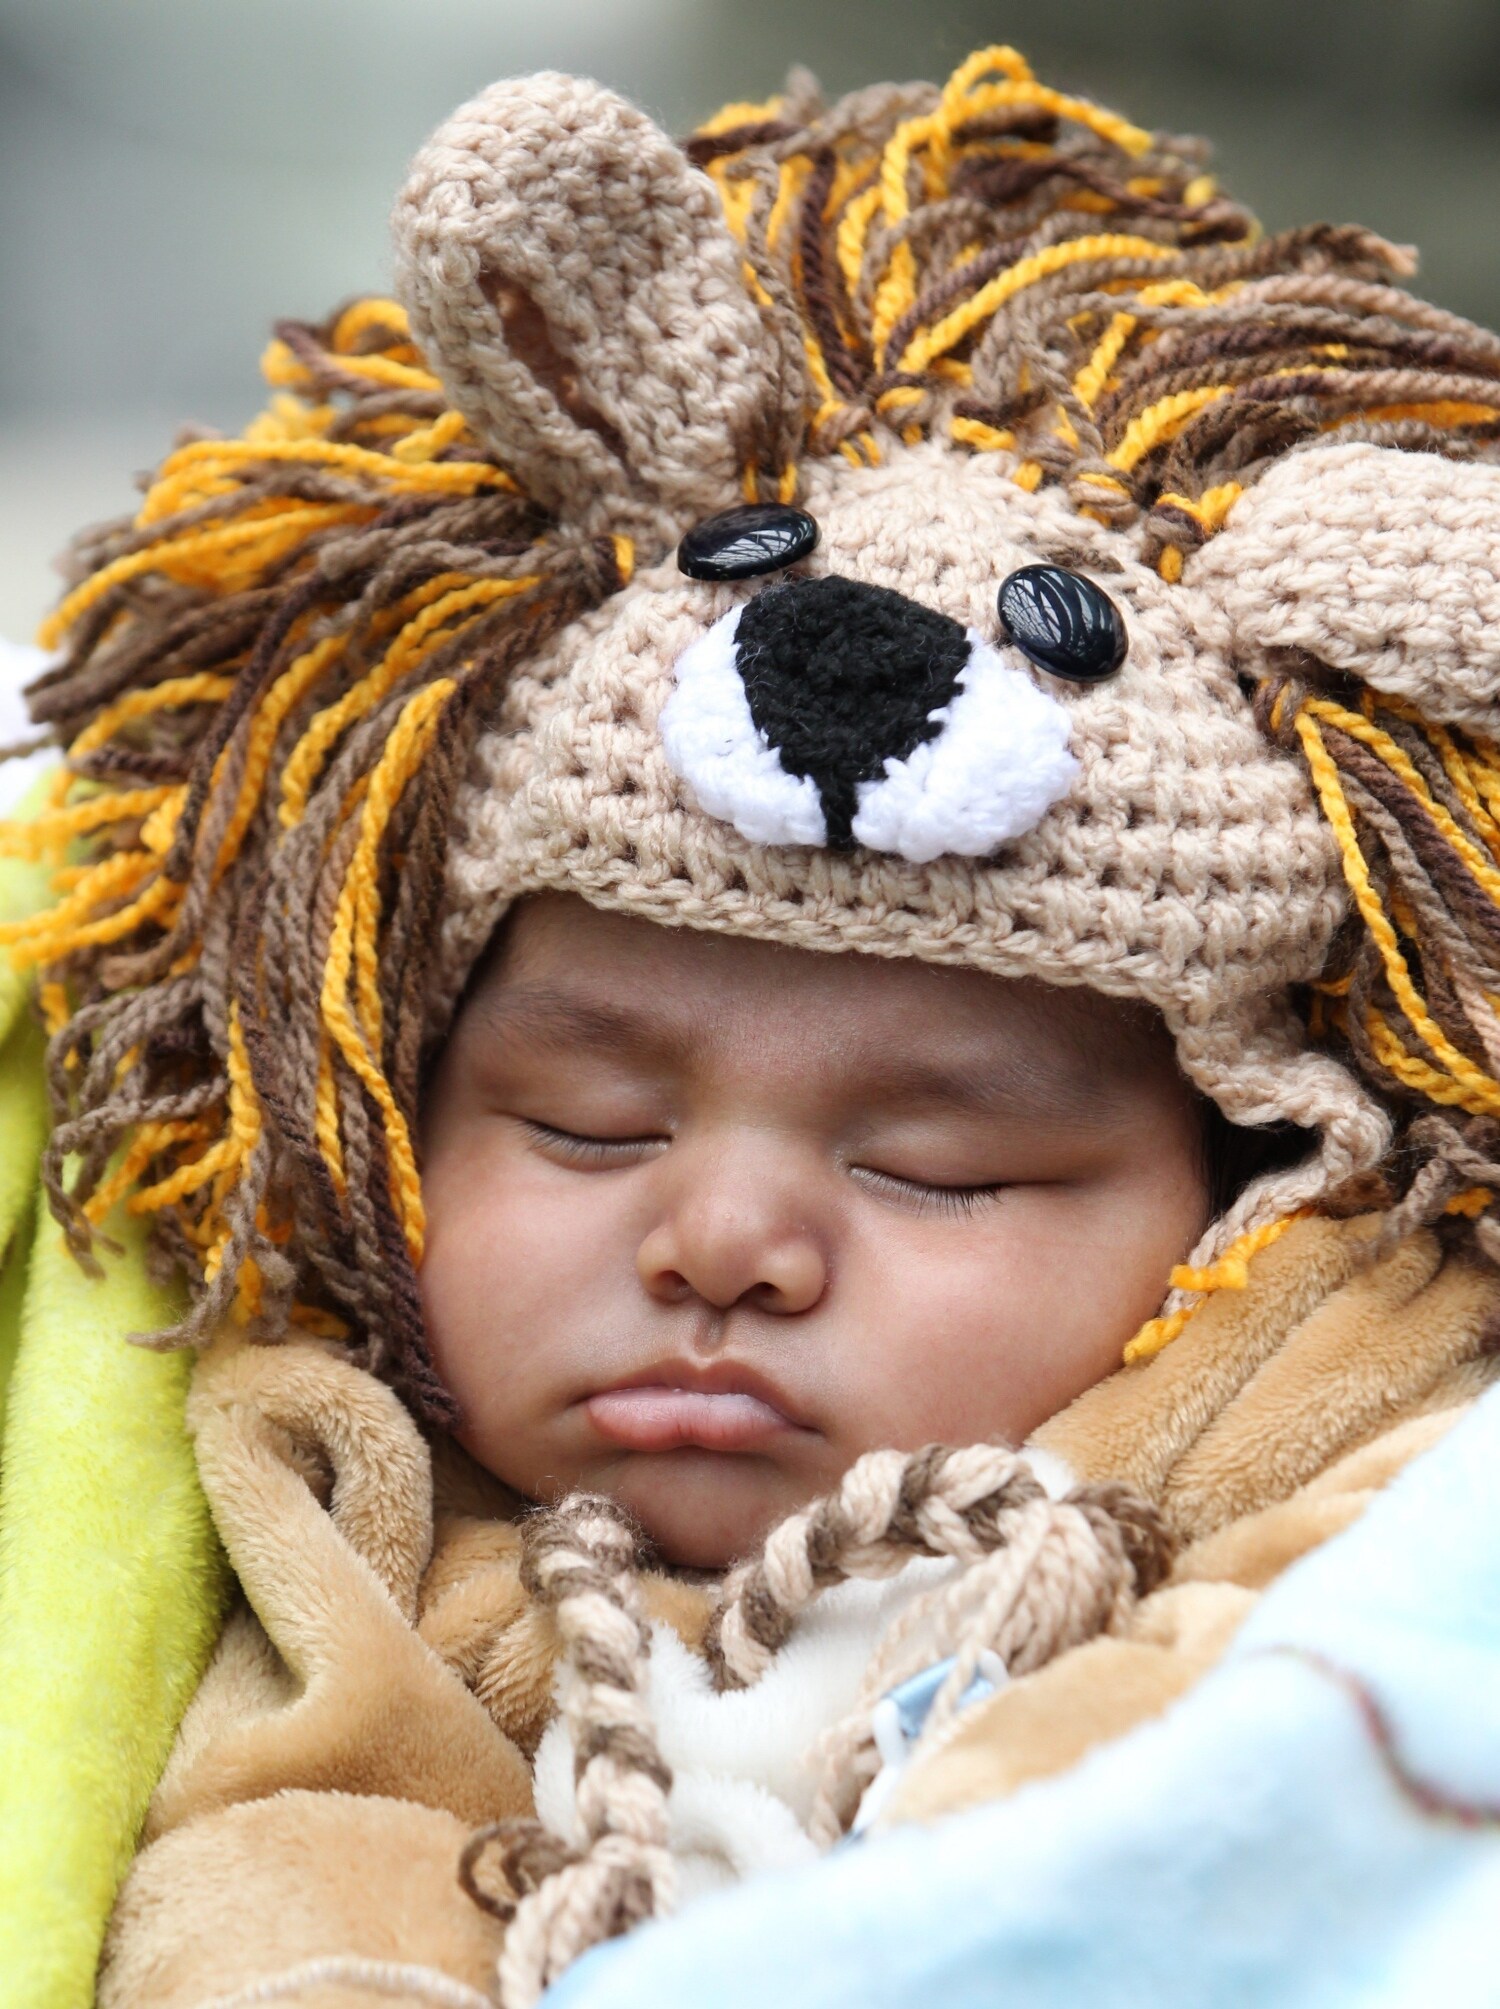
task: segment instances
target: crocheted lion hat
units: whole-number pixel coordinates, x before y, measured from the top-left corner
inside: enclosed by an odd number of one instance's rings
[[[942,86],[875,87],[826,107],[804,76],[766,106],[729,106],[681,147],[607,89],[557,74],[501,83],[458,111],[419,155],[394,216],[399,301],[360,300],[321,327],[283,324],[265,365],[280,395],[240,440],[193,439],[163,463],[135,520],[80,541],[73,584],[45,638],[67,649],[32,701],[69,755],[52,810],[11,842],[68,852],[55,910],[14,933],[41,970],[57,1119],[48,1185],[76,1247],[122,1198],[197,1287],[183,1340],[226,1313],[341,1334],[433,1416],[446,1404],[427,1363],[415,1277],[424,1235],[414,1127],[424,1062],[486,940],[514,900],[548,888],[659,922],[1092,987],[1158,1010],[1190,1078],[1235,1125],[1301,1125],[1310,1155],[1251,1184],[1209,1234],[1135,1352],[1150,1352],[1298,1210],[1377,1190],[1400,1227],[1445,1214],[1500,1259],[1489,1207],[1500,1100],[1500,754],[1491,740],[1500,681],[1500,341],[1400,286],[1413,260],[1364,229],[1320,226],[1266,238],[1203,170],[1203,154],[1038,83],[1013,50],[987,49]]]

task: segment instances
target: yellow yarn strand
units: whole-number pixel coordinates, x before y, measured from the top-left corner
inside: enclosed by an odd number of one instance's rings
[[[197,441],[175,451],[164,463],[136,520],[143,525],[160,520],[191,499],[200,483],[224,474],[238,474],[269,462],[314,465],[355,474],[372,474],[398,488],[464,493],[483,485],[515,486],[500,471],[484,463],[471,461],[435,462],[423,452],[427,433],[411,433],[390,456],[350,443],[314,438],[293,442],[260,444],[242,441]],[[463,437],[463,421],[450,412],[439,423],[443,444]]]
[[[1460,1086],[1420,1056],[1411,1052],[1385,1018],[1372,1008],[1365,1014],[1365,1032],[1375,1057],[1403,1084],[1440,1106],[1471,1110],[1471,1099]]]
[[[208,672],[201,672],[186,676],[169,679],[144,689],[128,693],[105,708],[74,739],[68,749],[70,758],[76,758],[95,750],[112,738],[122,725],[161,710],[184,708],[192,704],[220,702],[229,696],[235,685],[234,677]],[[63,776],[64,783],[71,786],[72,776]]]
[[[71,891],[54,909],[0,926],[0,944],[15,944],[18,959],[23,952],[26,960],[36,960],[51,953],[66,954],[75,944],[76,929],[86,924],[89,915],[100,901],[118,897],[137,889],[156,862],[151,852],[135,850],[110,855],[95,865],[79,869]]]
[[[958,442],[982,451],[1014,449],[1015,437],[1011,430],[996,428],[973,418],[959,416],[950,421],[950,434]]]
[[[153,1158],[179,1142],[190,1142],[207,1137],[206,1126],[199,1120],[149,1123],[141,1127],[113,1173],[98,1186],[83,1207],[84,1217],[93,1224],[102,1224],[116,1205],[128,1195],[133,1195],[127,1210],[142,1212],[138,1194],[132,1194],[138,1181]]]
[[[1172,506],[1191,516],[1210,536],[1221,527],[1234,503],[1244,491],[1241,484],[1231,481],[1211,487],[1195,499],[1170,491],[1159,495],[1157,506]]]
[[[229,1083],[229,1108],[231,1135],[239,1150],[242,1161],[247,1160],[260,1141],[262,1122],[259,1100],[255,1093],[237,1005],[231,1007],[228,1026],[227,1072]]]
[[[360,836],[336,908],[320,1001],[322,1019],[336,1048],[375,1101],[383,1117],[389,1159],[392,1197],[414,1265],[420,1262],[425,1236],[425,1218],[416,1161],[408,1127],[373,1050],[375,1028],[362,1028],[348,998],[349,980],[356,956],[356,933],[363,934],[379,911],[378,854],[386,826],[404,790],[424,758],[442,706],[457,687],[455,679],[442,679],[415,693],[404,706],[370,780],[361,812]]]
[[[1191,1320],[1197,1306],[1187,1306],[1149,1321],[1143,1326],[1123,1350],[1122,1361],[1127,1365],[1150,1359],[1178,1338]]]
[[[1249,1263],[1252,1257],[1281,1238],[1301,1215],[1294,1213],[1272,1220],[1244,1233],[1213,1263],[1199,1268],[1183,1265],[1175,1266],[1168,1280],[1173,1289],[1207,1294],[1220,1289],[1244,1289],[1249,1281]]]
[[[368,335],[393,332],[402,337],[410,337],[409,318],[406,310],[397,300],[380,297],[366,297],[353,302],[343,310],[333,330],[332,346],[335,351],[350,352]]]
[[[79,949],[119,941],[150,919],[165,924],[169,911],[181,900],[182,886],[170,880],[158,877],[134,901],[110,914],[70,929],[65,934],[44,936],[15,945],[12,950],[13,959],[21,968],[30,963],[56,960]],[[0,942],[7,938],[0,930]]]
[[[71,625],[115,586],[156,570],[183,583],[211,585],[217,591],[233,590],[240,582],[240,572],[250,577],[297,549],[317,530],[368,520],[374,512],[372,505],[318,504],[281,508],[269,515],[257,508],[227,523],[154,543],[103,566],[72,592],[38,630],[39,645],[48,650],[58,648]]]
[[[214,878],[221,877],[237,854],[257,808],[279,730],[288,714],[331,664],[343,654],[348,639],[341,634],[325,638],[298,657],[272,687],[253,719],[238,798],[222,838]],[[215,780],[228,756],[227,748],[215,768]]]
[[[934,359],[953,347],[1017,293],[1074,263],[1117,257],[1173,258],[1179,255],[1175,249],[1138,236],[1115,234],[1099,234],[1071,240],[1045,248],[995,276],[930,329],[916,334],[903,352],[898,366],[902,371],[917,374],[930,366]]]
[[[1481,795],[1493,817],[1500,819],[1500,753],[1478,734],[1471,734],[1472,749],[1466,763],[1475,787]]]
[[[836,233],[836,254],[848,297],[851,303],[857,294],[864,261],[865,244],[870,223],[881,201],[881,185],[877,182],[849,202]]]
[[[450,410],[428,426],[396,440],[391,447],[391,458],[404,464],[430,462],[439,454],[464,439],[467,434],[467,423],[459,412]],[[491,468],[489,472],[495,486],[513,490],[517,487],[510,477],[497,468]]]
[[[1484,1213],[1493,1202],[1495,1197],[1493,1190],[1487,1186],[1479,1185],[1452,1196],[1445,1204],[1444,1212],[1451,1215],[1459,1215],[1472,1220]]]
[[[295,827],[305,813],[308,798],[331,748],[348,726],[369,712],[435,648],[472,623],[486,607],[538,584],[536,577],[513,580],[486,579],[459,584],[460,574],[443,574],[447,589],[403,627],[381,662],[337,702],[317,713],[288,759],[282,774],[279,819],[283,828]],[[467,612],[470,618],[449,628],[448,624]]]
[[[1231,386],[1217,385],[1182,391],[1162,399],[1132,420],[1119,444],[1106,457],[1109,464],[1127,472],[1158,445],[1176,436],[1184,424],[1201,409],[1229,394]]]
[[[355,356],[341,356],[339,367],[350,375],[387,388],[430,391],[435,384],[430,371],[413,364],[400,363],[382,355]],[[293,389],[308,388],[312,382],[311,374],[284,343],[275,339],[262,354],[261,367],[267,382],[278,387]]]
[[[202,1224],[213,1236],[205,1262],[205,1276],[210,1281],[218,1274],[230,1238],[228,1228],[220,1223],[219,1210],[239,1179],[262,1136],[263,1120],[254,1088],[237,1005],[229,1014],[227,1061],[228,1086],[227,1131],[210,1148],[163,1179],[133,1194],[126,1207],[137,1216],[162,1210],[214,1182],[213,1208]],[[175,1133],[192,1136],[199,1125],[147,1125],[137,1138],[120,1171],[121,1177],[138,1153],[143,1153],[140,1169]],[[241,1322],[259,1311],[263,1281],[258,1266],[247,1257],[239,1273],[236,1315]]]
[[[58,856],[70,841],[112,823],[140,818],[179,792],[170,785],[98,794],[67,808],[45,812],[25,823],[0,821],[0,855],[40,860],[51,854]]]
[[[1456,853],[1464,860],[1474,878],[1496,904],[1500,907],[1500,871],[1469,839],[1444,805],[1432,796],[1426,782],[1403,749],[1384,731],[1370,720],[1330,700],[1310,696],[1303,705],[1304,712],[1335,726],[1368,747],[1410,790]]]
[[[1389,708],[1398,715],[1420,724],[1438,753],[1446,774],[1482,836],[1493,857],[1500,863],[1500,825],[1495,812],[1500,809],[1500,788],[1483,777],[1483,765],[1465,757],[1450,734],[1438,724],[1422,720],[1410,707],[1393,705]]]
[[[913,154],[925,142],[944,133],[942,122],[937,116],[925,115],[902,123],[887,145],[880,164],[879,203],[886,225],[896,227],[910,215],[910,202],[907,180]],[[905,240],[894,245],[885,274],[877,286],[872,311],[872,344],[877,361],[884,365],[887,342],[892,329],[915,300],[915,258]]]
[[[284,443],[198,441],[177,450],[164,463],[136,519],[143,528],[214,494],[234,493],[237,485],[223,477],[241,475],[268,463],[288,463],[322,467],[357,475],[375,475],[399,491],[466,494],[480,487],[495,486],[514,491],[515,483],[494,466],[474,461],[436,462],[411,449],[424,436],[414,433],[398,444],[407,450],[386,455],[352,444],[315,438]],[[458,432],[448,429],[447,440],[463,436],[461,419]]]
[[[1366,722],[1338,707],[1325,708],[1320,700],[1305,701],[1294,721],[1324,813],[1340,849],[1344,876],[1366,928],[1378,948],[1390,990],[1413,1029],[1447,1073],[1443,1096],[1434,1098],[1477,1115],[1500,1116],[1500,1085],[1451,1043],[1432,1016],[1417,991],[1393,925],[1372,884],[1336,766],[1325,745],[1314,713],[1329,709],[1364,726]],[[1427,1066],[1408,1056],[1419,1068]]]
[[[963,108],[963,116],[975,119],[996,108],[1026,105],[1083,126],[1130,155],[1137,156],[1149,149],[1152,136],[1129,121],[1090,102],[1028,79],[982,86],[975,90]]]
[[[1138,324],[1135,316],[1123,311],[1114,315],[1104,335],[1096,345],[1087,362],[1074,377],[1074,391],[1084,405],[1092,410],[1131,334]]]
[[[339,1125],[337,1091],[334,1077],[331,1048],[325,1033],[320,1039],[315,1112],[315,1137],[336,1191],[342,1197],[347,1190],[347,1180]]]
[[[140,1214],[158,1211],[198,1190],[224,1171],[238,1169],[242,1159],[232,1136],[222,1139],[197,1158],[182,1165],[168,1177],[137,1192],[129,1202],[128,1211]]]
[[[959,123],[963,102],[978,83],[991,72],[1000,71],[1010,82],[1032,82],[1035,74],[1025,56],[1010,44],[995,44],[974,52],[952,73],[943,91],[943,108],[952,123]]]
[[[1258,1252],[1274,1244],[1305,1214],[1300,1210],[1263,1224],[1240,1235],[1213,1264],[1198,1268],[1182,1265],[1173,1268],[1168,1281],[1173,1289],[1199,1293],[1198,1301],[1148,1321],[1127,1344],[1122,1358],[1127,1365],[1153,1358],[1181,1335],[1208,1297],[1221,1289],[1240,1290],[1248,1286],[1250,1261]]]

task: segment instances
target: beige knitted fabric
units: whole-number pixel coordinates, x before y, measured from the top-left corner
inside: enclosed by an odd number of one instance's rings
[[[880,466],[810,456],[799,465],[796,500],[820,525],[818,549],[790,573],[729,586],[684,578],[671,548],[699,517],[739,501],[739,478],[784,379],[710,185],[652,125],[597,86],[552,76],[499,86],[461,111],[419,158],[396,214],[398,273],[413,322],[448,392],[496,453],[581,532],[623,531],[638,542],[635,580],[527,664],[479,746],[459,805],[438,1011],[448,1008],[494,927],[518,896],[550,888],[660,922],[755,936],[816,950],[910,956],[1143,1000],[1163,1014],[1190,1078],[1240,1124],[1290,1119],[1320,1138],[1311,1161],[1252,1186],[1205,1242],[1199,1256],[1380,1161],[1390,1120],[1343,1065],[1310,1049],[1287,988],[1316,978],[1349,905],[1337,851],[1302,765],[1265,740],[1245,694],[1277,650],[1295,645],[1398,695],[1444,691],[1439,717],[1490,723],[1500,671],[1497,647],[1500,469],[1359,442],[1293,452],[1239,499],[1222,529],[1169,585],[1146,558],[1141,532],[1083,518],[1059,489],[1017,484],[1017,455],[879,431]],[[1076,779],[1033,828],[991,856],[918,865],[870,850],[755,844],[704,810],[665,757],[657,724],[687,646],[770,584],[829,575],[893,590],[979,634],[1066,709]],[[1124,614],[1130,653],[1119,675],[1096,685],[1068,684],[1034,669],[997,633],[996,590],[1010,573],[1035,562],[1062,564],[1098,583]]]
[[[643,535],[671,544],[682,521],[737,498],[740,469],[781,398],[758,314],[740,276],[741,257],[724,227],[716,192],[650,120],[612,94],[558,74],[499,82],[448,120],[415,162],[396,214],[397,277],[423,348],[444,360],[444,388],[481,436],[506,440],[506,462],[533,497],[589,531]]]
[[[1359,443],[1321,446],[1272,466],[1234,514],[1234,534],[1204,548],[1192,566],[1193,585],[1209,603],[1224,635],[1249,659],[1276,648],[1296,648],[1417,705],[1431,717],[1492,735],[1500,721],[1500,465],[1452,461]]]

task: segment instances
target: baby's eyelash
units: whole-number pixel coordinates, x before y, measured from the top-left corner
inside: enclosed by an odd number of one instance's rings
[[[618,1139],[605,1139],[572,1132],[532,1119],[521,1119],[534,1148],[543,1149],[567,1163],[599,1167],[639,1156],[642,1151],[667,1140],[654,1136],[647,1136]]]
[[[1003,1191],[999,1184],[953,1185],[930,1184],[863,1165],[849,1168],[865,1186],[892,1199],[914,1214],[969,1218]],[[633,1162],[655,1147],[669,1143],[671,1139],[653,1134],[612,1140],[574,1132],[530,1118],[520,1119],[532,1147],[563,1163],[585,1169],[599,1169]]]
[[[983,1206],[998,1197],[1003,1189],[999,1184],[980,1184],[969,1186],[949,1186],[925,1183],[867,1167],[851,1167],[866,1185],[901,1202],[916,1213],[936,1213],[951,1217],[970,1217]]]

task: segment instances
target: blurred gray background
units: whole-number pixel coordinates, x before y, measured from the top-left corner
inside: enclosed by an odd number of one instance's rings
[[[808,63],[832,91],[891,77],[943,77],[973,46],[1012,40],[1045,80],[1085,93],[1149,126],[1210,135],[1224,182],[1272,228],[1322,218],[1362,222],[1422,250],[1421,286],[1431,298],[1492,325],[1500,322],[1500,0],[870,0],[429,0],[0,0],[0,638],[24,639],[54,593],[48,560],[76,525],[130,506],[132,472],[156,460],[183,419],[237,427],[259,404],[256,358],[274,316],[318,316],[344,295],[386,284],[385,214],[411,152],[452,106],[497,75],[546,66],[588,72],[633,96],[679,133],[725,99],[768,96],[794,60]]]

